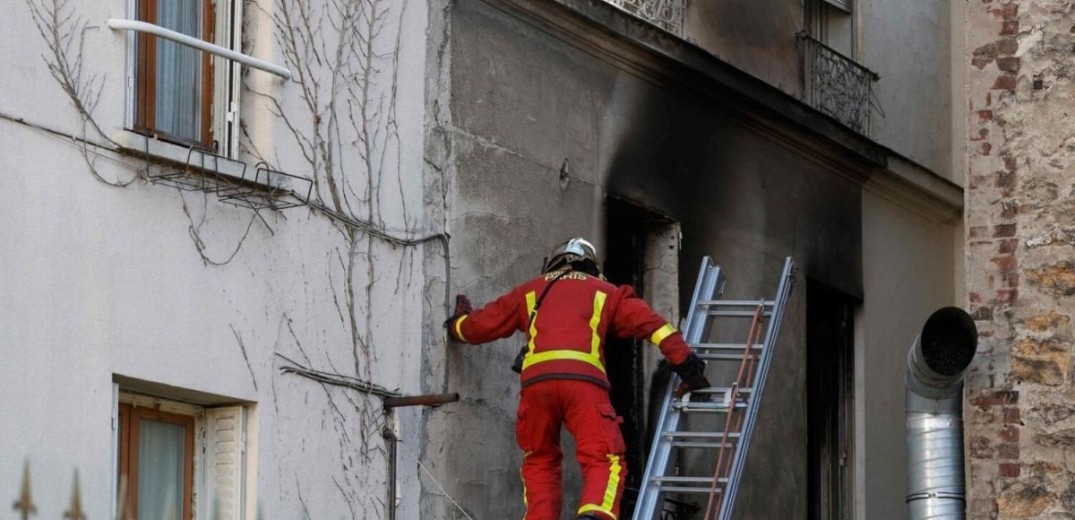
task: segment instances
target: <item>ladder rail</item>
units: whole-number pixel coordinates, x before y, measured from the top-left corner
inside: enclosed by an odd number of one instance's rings
[[[652,475],[664,475],[671,457],[672,445],[668,442],[661,442],[661,434],[665,431],[675,430],[678,426],[681,414],[670,406],[662,406],[655,433],[654,443],[648,458],[639,492],[639,498],[633,516],[633,520],[652,520],[658,511],[661,490],[659,485],[651,480]],[[683,331],[685,341],[690,345],[699,343],[707,321],[708,314],[703,302],[713,300],[723,292],[723,270],[715,265],[711,257],[705,256],[702,262]],[[662,403],[671,403],[678,383],[678,376],[671,373]],[[648,511],[649,517],[645,517]]]
[[[773,313],[768,325],[757,375],[753,385],[754,391],[747,405],[746,419],[740,432],[739,445],[735,452],[719,515],[719,520],[731,520],[740,481],[749,447],[772,358],[774,348],[778,339],[780,328],[784,315],[788,298],[793,284],[794,262],[791,257],[786,257],[776,297],[774,299]]]
[[[748,386],[752,385],[755,358],[752,354],[752,346],[757,342],[763,320],[764,302],[756,307],[755,314],[750,327],[747,340],[743,348],[741,361],[736,379],[731,388],[729,397],[731,402],[737,402],[740,386]],[[712,485],[703,519],[709,518],[715,504],[718,511],[726,496],[723,492],[718,497],[717,486],[721,477],[731,477],[730,465],[735,452],[739,450],[737,445],[733,447],[723,441],[718,453],[717,460],[714,471]],[[743,413],[728,412],[725,418],[722,436],[725,441],[732,432],[732,423],[734,419],[736,433],[741,431]],[[727,474],[725,474],[725,455],[727,448],[733,448],[733,452],[728,454]]]

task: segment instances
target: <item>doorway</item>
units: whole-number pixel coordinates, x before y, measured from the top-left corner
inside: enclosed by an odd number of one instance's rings
[[[678,268],[679,226],[674,220],[625,200],[609,199],[607,203],[606,224],[606,248],[603,272],[610,282],[619,285],[631,285],[637,294],[676,326],[675,317],[678,301]],[[631,517],[651,441],[647,435],[648,374],[656,370],[659,352],[642,341],[608,337],[605,348],[606,369],[611,385],[611,401],[618,414],[624,417],[621,429],[625,442],[628,473],[620,517]]]
[[[807,285],[807,383],[809,520],[847,520],[853,518],[854,416],[854,360],[853,319],[856,302],[852,297],[809,279]]]

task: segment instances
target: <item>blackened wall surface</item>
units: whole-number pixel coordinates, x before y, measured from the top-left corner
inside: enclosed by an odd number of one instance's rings
[[[689,298],[701,256],[712,255],[730,273],[726,297],[772,296],[785,255],[797,258],[800,283],[808,276],[856,297],[862,293],[861,240],[861,194],[857,174],[749,121],[731,106],[735,102],[709,94],[710,86],[681,78],[652,76],[592,49],[585,50],[540,22],[513,13],[496,2],[462,0],[450,4],[451,126],[448,133],[454,155],[455,179],[451,197],[454,271],[451,291],[469,293],[475,301],[487,301],[535,275],[548,248],[565,237],[582,233],[604,247],[605,199],[622,197],[682,222],[681,298]],[[431,443],[463,447],[438,453],[456,497],[486,518],[521,515],[523,508],[517,469],[520,459],[512,428],[518,384],[508,367],[521,341],[517,338],[479,347],[450,346],[447,363],[447,385],[465,397],[446,420],[430,426]],[[805,307],[803,290],[793,295],[762,411],[759,434],[752,444],[751,473],[743,488],[739,518],[802,518],[805,511],[806,420],[803,339]],[[565,447],[565,517],[569,518],[576,505],[578,478],[570,445]],[[433,505],[428,517],[451,517],[446,504],[439,513]],[[481,441],[475,442],[475,425],[480,425]]]

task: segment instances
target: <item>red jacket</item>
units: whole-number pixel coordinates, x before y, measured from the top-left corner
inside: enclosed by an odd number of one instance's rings
[[[564,271],[553,271],[526,282],[482,308],[451,320],[448,326],[453,337],[466,343],[477,344],[508,337],[517,331],[527,332],[528,352],[524,360],[521,382],[523,386],[545,379],[584,379],[609,387],[605,369],[604,343],[607,335],[646,339],[657,346],[672,365],[682,363],[690,352],[681,335],[641,299],[637,297],[630,286],[617,286],[599,278],[576,271],[569,271],[553,285],[542,302],[531,325],[530,314],[546,286]]]

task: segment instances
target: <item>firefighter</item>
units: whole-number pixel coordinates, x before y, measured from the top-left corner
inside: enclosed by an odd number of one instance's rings
[[[634,293],[630,286],[617,286],[606,281],[600,272],[595,248],[583,238],[573,238],[557,246],[547,258],[540,275],[474,312],[466,296],[458,295],[455,314],[444,323],[453,339],[474,345],[508,337],[517,331],[525,331],[527,341],[514,368],[520,372],[521,390],[516,423],[516,441],[525,454],[521,471],[524,488],[525,520],[559,520],[562,499],[560,434],[564,424],[576,441],[576,457],[581,468],[583,487],[576,519],[617,520],[627,470],[624,458],[625,446],[619,426],[622,421],[611,406],[604,351],[605,335],[645,339],[656,345],[683,381],[676,395],[710,386],[704,374],[705,364],[688,347],[678,332]]]

